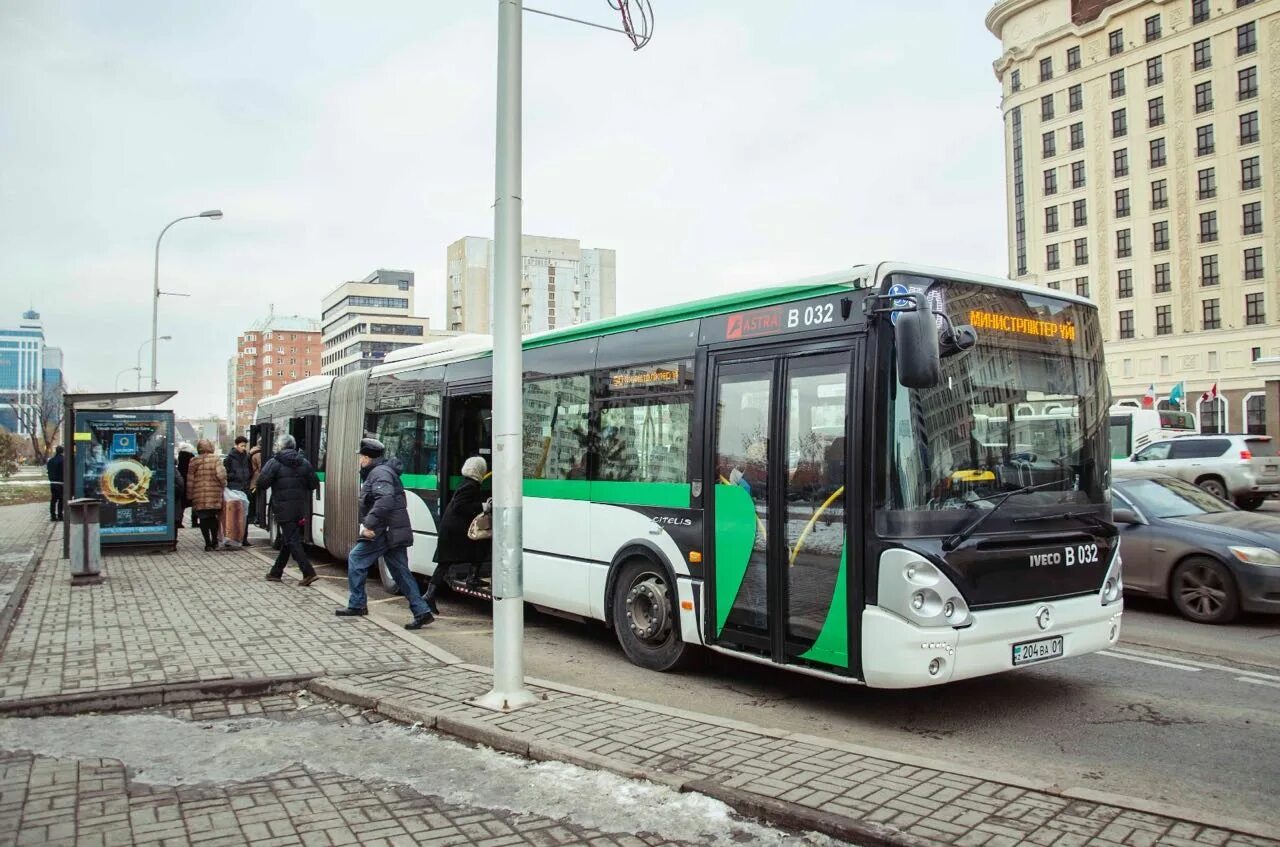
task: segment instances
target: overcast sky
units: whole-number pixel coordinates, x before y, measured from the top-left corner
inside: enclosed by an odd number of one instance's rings
[[[221,207],[224,220],[180,222],[164,237],[161,288],[192,294],[161,301],[161,386],[180,390],[175,406],[180,415],[226,414],[226,364],[239,333],[269,308],[319,317],[320,298],[337,284],[385,266],[416,271],[418,311],[443,328],[447,245],[461,235],[492,235],[496,12],[493,0],[272,0],[82,2],[0,0],[0,325],[12,325],[30,304],[43,314],[49,343],[65,348],[68,383],[75,389],[107,390],[149,337],[152,252],[158,230],[175,217]],[[653,0],[657,25],[651,45],[635,53],[624,37],[530,14],[525,19],[524,231],[618,250],[618,310],[631,311],[894,257],[1003,275],[1007,268],[999,89],[990,68],[1000,45],[982,26],[989,0],[912,3]],[[606,0],[530,0],[536,7],[617,25]]]

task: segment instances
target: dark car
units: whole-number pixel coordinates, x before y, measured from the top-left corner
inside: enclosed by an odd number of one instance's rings
[[[1112,481],[1114,520],[1120,530],[1125,592],[1170,599],[1183,616],[1197,622],[1218,624],[1230,622],[1241,611],[1280,613],[1280,516],[1245,512],[1185,481],[1154,472],[1116,468]]]

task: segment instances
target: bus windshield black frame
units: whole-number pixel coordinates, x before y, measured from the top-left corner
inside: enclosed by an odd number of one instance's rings
[[[881,431],[882,459],[877,488],[876,527],[882,537],[934,536],[953,533],[999,501],[1000,496],[1030,485],[1037,490],[1013,496],[982,528],[983,534],[1026,529],[1013,523],[1015,519],[1084,511],[1106,517],[1108,508],[1110,434],[1109,397],[1097,311],[1088,305],[1013,289],[913,276],[891,279],[925,295],[932,308],[959,324],[973,324],[979,339],[974,349],[943,357],[940,384],[926,389],[905,389],[896,377],[892,327],[881,336],[887,360]]]

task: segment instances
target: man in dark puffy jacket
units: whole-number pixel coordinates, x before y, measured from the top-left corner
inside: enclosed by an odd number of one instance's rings
[[[368,615],[365,585],[368,571],[379,559],[383,560],[397,585],[408,599],[414,618],[405,628],[415,630],[431,623],[434,619],[408,566],[408,549],[413,543],[412,528],[408,514],[406,496],[400,477],[403,465],[398,458],[384,459],[385,447],[379,440],[366,438],[361,441],[359,452],[362,484],[359,497],[360,537],[348,557],[349,602],[347,607],[336,610],[335,614],[343,617]]]
[[[270,506],[282,536],[282,544],[276,560],[266,580],[280,582],[291,554],[304,575],[299,585],[308,586],[319,579],[306,554],[302,541],[303,528],[311,513],[311,494],[320,487],[317,474],[307,459],[296,447],[295,438],[284,434],[279,441],[279,448],[273,457],[263,467],[256,480],[257,491],[271,490]]]
[[[50,487],[50,520],[54,522],[63,520],[64,510],[64,499],[63,495],[64,481],[64,450],[63,446],[58,446],[53,457],[47,461],[47,474]]]

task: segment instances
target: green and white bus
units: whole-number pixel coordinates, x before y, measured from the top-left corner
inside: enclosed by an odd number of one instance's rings
[[[1107,385],[1097,309],[1085,299],[997,279],[905,264],[881,263],[793,283],[597,321],[528,337],[524,343],[524,590],[526,602],[557,613],[605,623],[635,664],[666,671],[701,648],[840,681],[880,687],[924,686],[1096,651],[1116,642],[1123,605],[1117,535],[1110,521]],[[357,442],[368,431],[402,461],[416,539],[409,556],[414,573],[431,574],[438,516],[460,479],[462,461],[490,451],[491,351],[487,337],[461,336],[394,352],[372,370],[305,380],[260,403],[252,435],[269,449],[275,435],[290,432],[323,473],[308,540],[343,559],[356,539]],[[994,421],[1013,422],[1024,409],[1052,409],[1054,426],[1037,427],[1034,439],[993,437]]]

